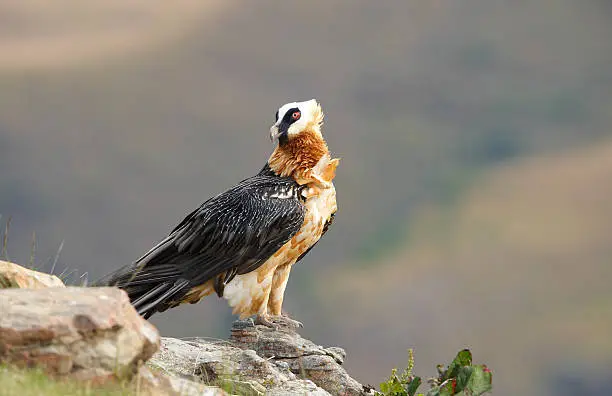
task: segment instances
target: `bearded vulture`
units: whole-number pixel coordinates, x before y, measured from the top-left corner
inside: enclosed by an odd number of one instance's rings
[[[254,315],[256,323],[276,328],[275,323],[288,323],[297,326],[302,324],[285,316],[282,311],[283,298],[291,267],[313,247],[327,230],[337,210],[335,189],[332,181],[340,159],[332,159],[321,131],[324,116],[320,104],[313,99],[308,101],[288,103],[279,108],[269,135],[276,145],[266,164],[260,172],[218,195],[207,200],[174,228],[169,235],[135,262],[116,271],[97,282],[95,286],[116,286],[125,290],[137,312],[147,318],[154,314],[185,303],[195,303],[213,292],[227,300],[234,313],[243,318]]]

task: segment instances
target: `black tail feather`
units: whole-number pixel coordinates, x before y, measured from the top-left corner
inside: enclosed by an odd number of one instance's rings
[[[176,272],[176,267],[169,265],[159,265],[153,268],[142,268],[136,263],[121,268],[114,272],[95,282],[92,286],[113,286],[118,287],[126,291],[132,304],[138,313],[148,318],[155,313],[162,311],[172,306],[175,301],[180,299],[189,289],[189,281],[180,277],[182,275]]]
[[[134,300],[132,303],[139,314],[147,318],[156,312],[165,310],[176,300],[175,297],[180,296],[188,290],[189,285],[189,281],[183,279],[179,279],[172,284],[170,283],[165,283],[151,290],[137,299],[138,303]],[[149,301],[154,298],[156,298],[152,301]]]

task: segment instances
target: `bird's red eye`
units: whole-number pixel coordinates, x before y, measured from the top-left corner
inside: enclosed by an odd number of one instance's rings
[[[292,114],[292,119],[294,120],[298,120],[300,118],[301,114],[301,112],[297,111]]]

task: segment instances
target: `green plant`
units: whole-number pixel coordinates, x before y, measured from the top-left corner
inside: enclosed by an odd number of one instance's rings
[[[387,381],[380,384],[381,393],[377,393],[380,395],[389,396],[414,396],[418,387],[420,386],[422,381],[420,377],[413,375],[414,361],[413,349],[408,350],[409,357],[407,367],[399,377],[397,374],[397,368],[392,369],[391,375]]]
[[[413,374],[414,362],[413,352],[410,348],[408,364],[402,374],[398,376],[397,369],[393,369],[391,375],[388,380],[380,384],[380,391],[376,395],[383,396],[448,396],[454,395],[461,396],[476,396],[484,394],[492,389],[492,374],[486,365],[472,365],[472,353],[467,349],[460,351],[445,370],[443,365],[438,365],[438,376],[429,380],[430,388],[426,394],[416,392],[422,383],[421,378]]]

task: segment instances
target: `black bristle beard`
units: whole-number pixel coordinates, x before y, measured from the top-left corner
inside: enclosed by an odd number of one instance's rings
[[[279,145],[280,146],[281,146],[285,145],[288,141],[288,132],[286,131],[280,134],[278,139]]]

